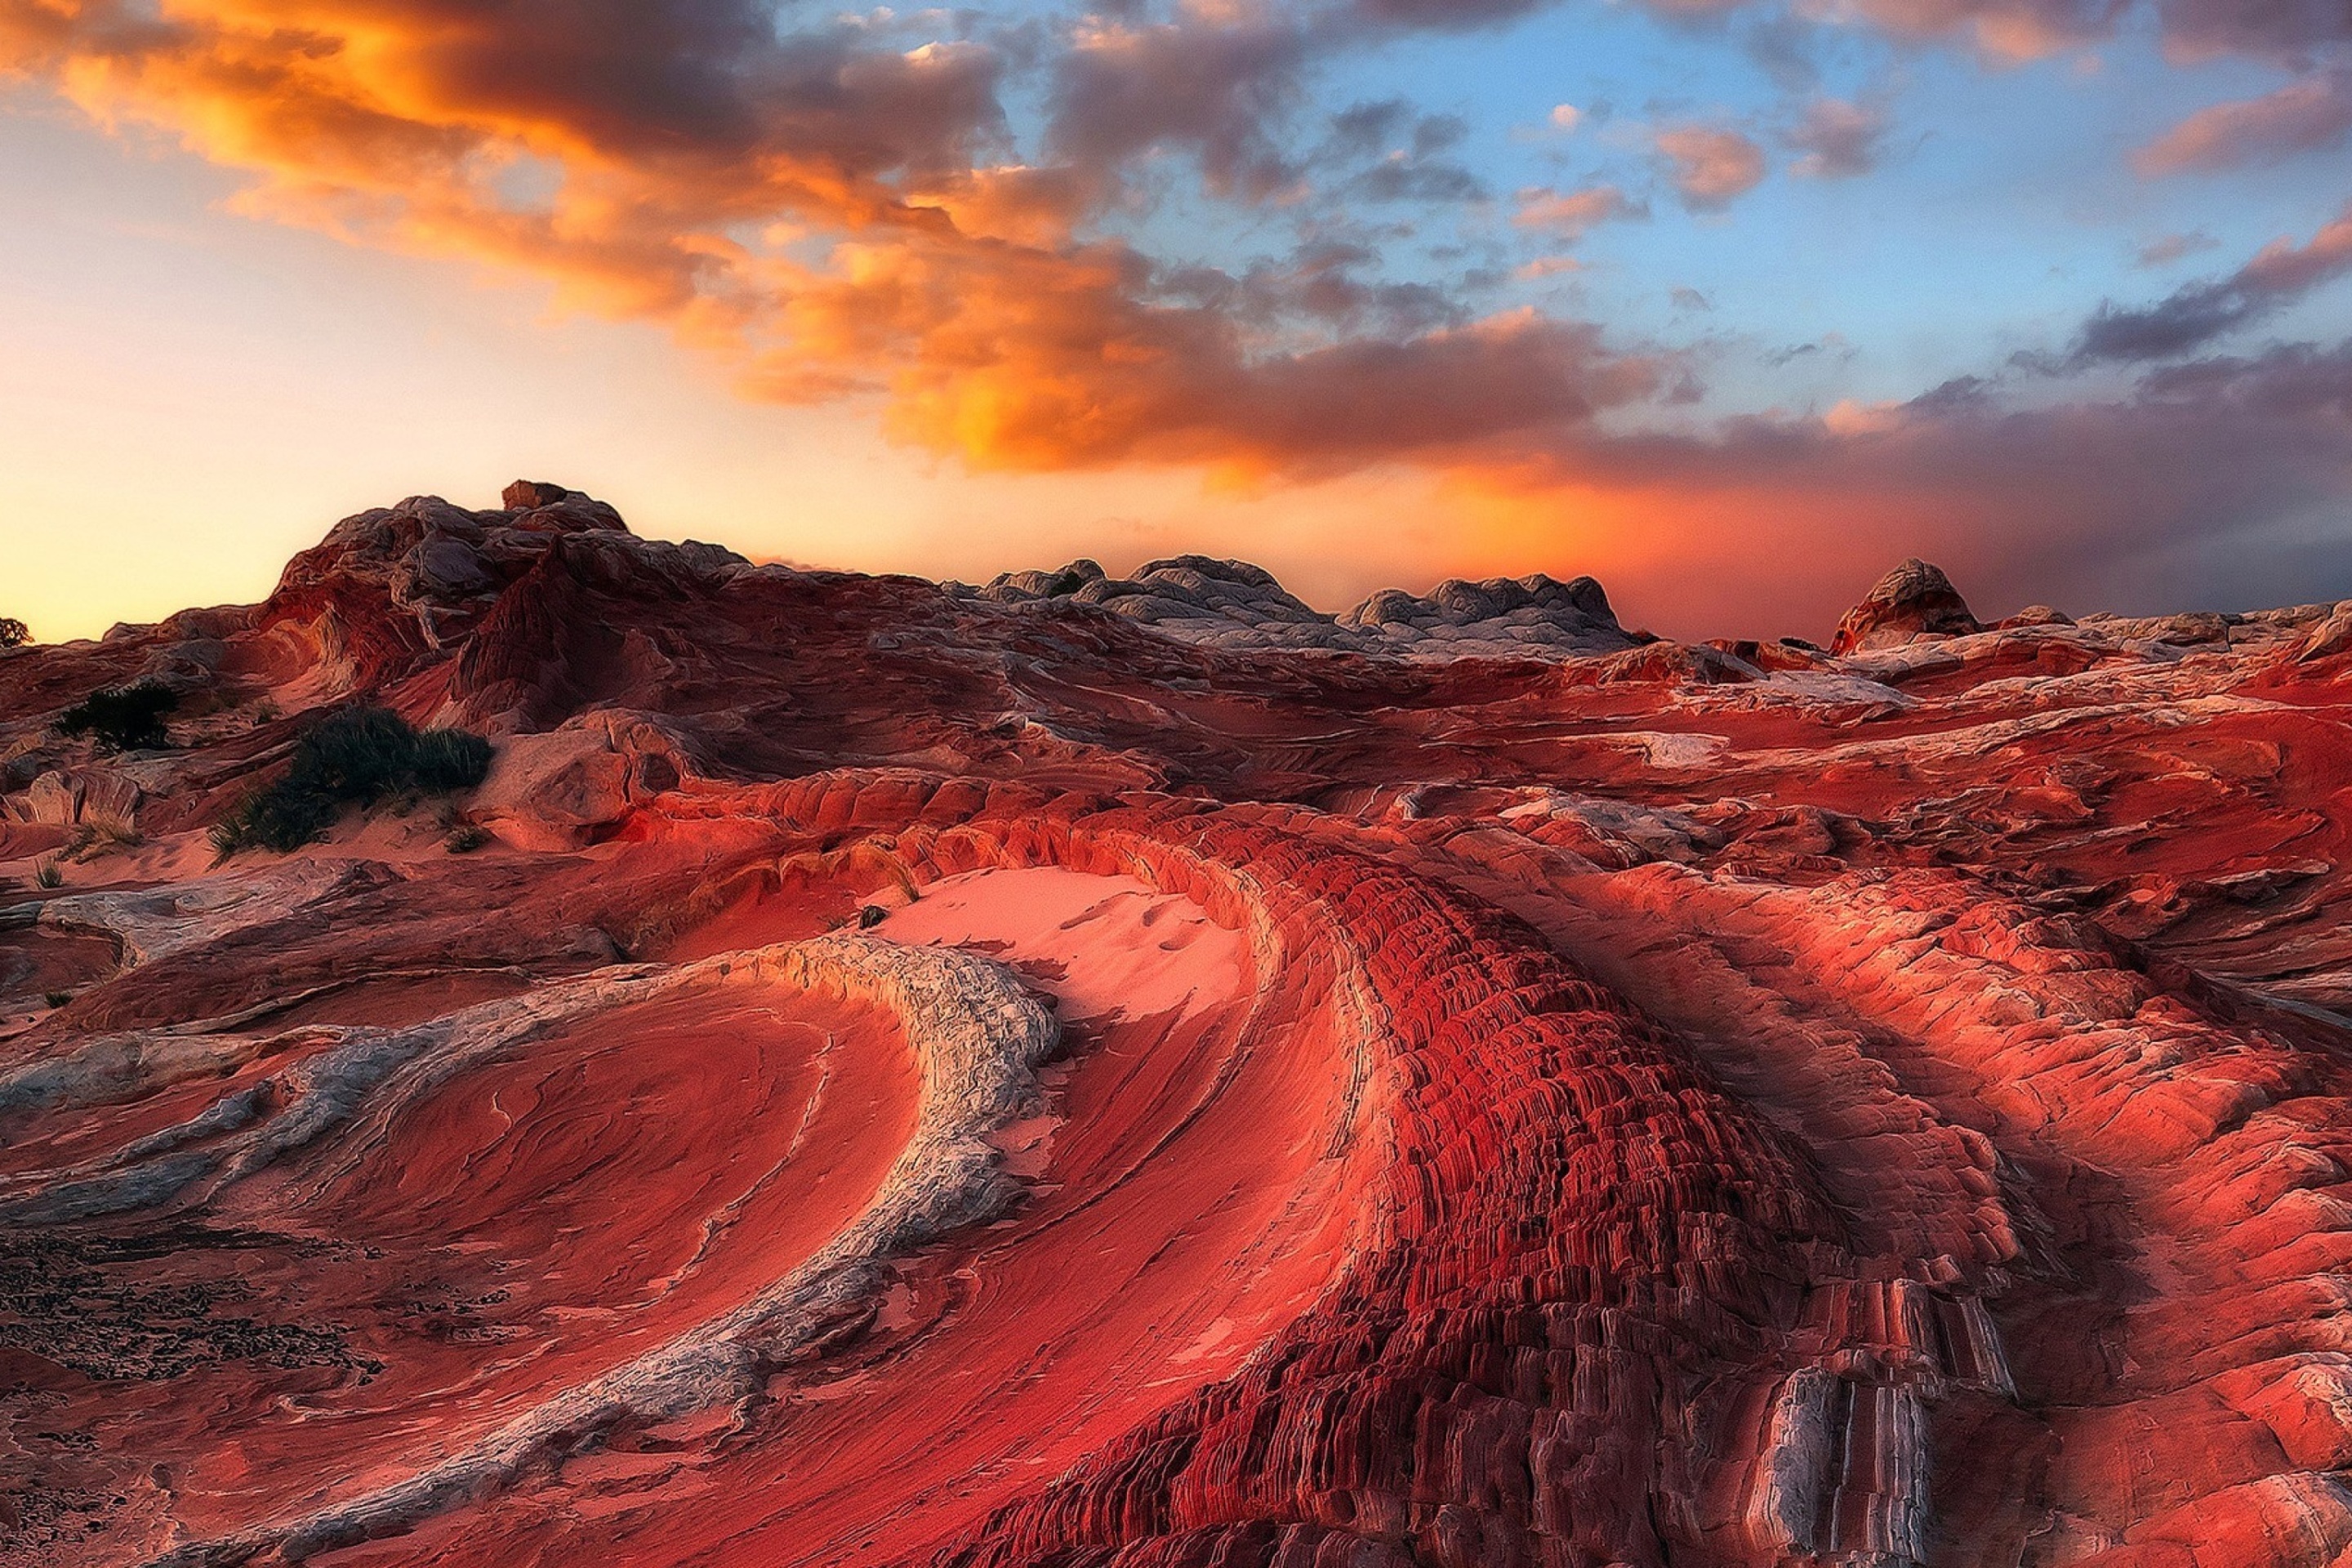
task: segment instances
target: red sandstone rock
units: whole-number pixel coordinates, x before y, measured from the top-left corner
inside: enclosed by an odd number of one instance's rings
[[[1269,634],[1112,613],[1077,592],[971,595],[912,580],[799,573],[632,537],[602,502],[534,485],[478,513],[425,497],[341,523],[260,607],[204,611],[0,662],[0,1551],[25,1563],[918,1563],[1079,1565],[2332,1563],[2352,1545],[2352,1103],[2347,705],[2336,607],[2133,622],[2028,615],[1983,631],[1930,567],[1874,593],[1828,656],[1793,645],[1557,645],[1381,658]],[[204,834],[329,706],[362,700],[490,734],[499,752],[478,792],[358,815],[298,854],[215,858]],[[153,675],[184,690],[171,752],[103,760],[47,726],[89,689]],[[496,837],[452,855],[458,818]]]
[[[1833,654],[1847,654],[1902,646],[1924,637],[1973,634],[1983,629],[1942,570],[1916,557],[1904,562],[1882,578],[1840,623],[1830,647]],[[2021,624],[2056,624],[2040,617]]]

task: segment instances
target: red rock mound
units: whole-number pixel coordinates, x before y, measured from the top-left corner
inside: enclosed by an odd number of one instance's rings
[[[1832,652],[1841,655],[1903,646],[1925,637],[1973,634],[1984,629],[1942,570],[1915,557],[1906,561],[1884,576],[1842,621],[1832,640]]]

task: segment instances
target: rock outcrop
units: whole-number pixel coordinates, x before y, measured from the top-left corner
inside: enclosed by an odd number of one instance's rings
[[[1255,569],[1185,557],[1114,581],[1087,563],[973,588],[780,568],[631,536],[602,503],[534,481],[482,513],[425,499],[344,521],[260,605],[204,610],[0,664],[0,1558],[29,1564],[919,1564],[960,1568],[1446,1568],[2338,1564],[2352,1539],[2352,617],[2342,605],[2131,618],[2031,611],[1988,628],[1916,562],[1880,584],[1828,652],[1794,642],[1674,643],[1624,632],[1589,581],[1450,584],[1323,616]],[[488,777],[446,798],[379,800],[295,852],[216,854],[205,835],[330,711],[362,700],[489,738]],[[175,682],[170,748],[107,758],[49,727],[81,695],[158,670]]]
[[[1830,651],[1844,655],[1900,647],[1926,637],[1969,635],[1984,629],[1942,570],[1914,557],[1902,563],[1876,583],[1862,601],[1847,613],[1835,631]]]
[[[1129,579],[1111,579],[1093,560],[1076,560],[1057,572],[1030,571],[1001,575],[980,588],[958,590],[976,598],[1009,605],[1095,605],[1190,643],[1235,651],[1255,648],[1324,648],[1370,654],[1516,657],[1613,652],[1646,639],[1629,635],[1619,626],[1600,584],[1587,576],[1565,584],[1540,574],[1517,579],[1447,580],[1423,595],[1385,589],[1338,616],[1322,614],[1284,590],[1271,574],[1246,563],[1189,555],[1149,563]]]
[[[1422,597],[1393,589],[1375,594],[1340,616],[1340,623],[1377,634],[1380,641],[1370,646],[1444,652],[1480,651],[1489,647],[1523,652],[1545,649],[1579,653],[1614,652],[1637,642],[1621,628],[1600,584],[1587,575],[1564,584],[1540,574],[1517,579],[1491,579],[1478,584],[1449,579]]]

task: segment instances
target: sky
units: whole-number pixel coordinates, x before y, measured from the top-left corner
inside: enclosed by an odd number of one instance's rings
[[[1185,550],[1254,559],[1324,608],[1450,576],[1597,574],[1627,622],[1673,635],[1824,635],[1841,609],[1904,555],[1937,560],[1983,612],[2253,606],[2352,597],[2352,5],[2342,0],[1138,0],[868,11],[768,0],[0,0],[0,607],[52,640],[267,593],[283,562],[343,514],[419,492],[488,507],[509,478],[549,479],[612,500],[644,534],[718,541],[757,559],[970,579],[1090,555],[1115,572]]]

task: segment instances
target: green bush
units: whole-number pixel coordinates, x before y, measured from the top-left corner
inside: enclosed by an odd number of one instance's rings
[[[60,714],[54,727],[67,736],[92,735],[102,747],[111,750],[154,749],[170,743],[163,718],[178,708],[178,694],[157,680],[143,679],[128,686],[101,689]]]
[[[248,795],[212,830],[212,843],[223,857],[253,846],[287,853],[314,840],[328,829],[347,805],[371,805],[390,795],[410,793],[443,794],[477,785],[487,773],[492,751],[486,738],[448,728],[418,732],[397,714],[376,707],[345,710],[318,723],[297,742],[289,772],[276,783]]]

